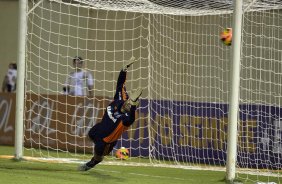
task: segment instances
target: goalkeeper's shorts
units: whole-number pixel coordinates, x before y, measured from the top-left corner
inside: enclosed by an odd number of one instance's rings
[[[113,149],[114,146],[116,145],[117,141],[111,142],[113,143],[108,143],[104,142],[102,136],[101,138],[96,130],[95,126],[91,128],[88,134],[89,138],[93,141],[95,145],[94,150],[96,155],[100,156],[104,156],[109,154]]]

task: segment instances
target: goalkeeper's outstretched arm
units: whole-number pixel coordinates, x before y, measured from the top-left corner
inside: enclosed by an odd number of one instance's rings
[[[135,58],[136,57],[130,57],[132,58],[128,61],[126,63],[123,67],[121,71],[120,72],[117,82],[116,91],[114,98],[114,99],[123,100],[127,100],[128,98],[128,94],[127,94],[125,85],[127,73],[128,68],[136,61]]]

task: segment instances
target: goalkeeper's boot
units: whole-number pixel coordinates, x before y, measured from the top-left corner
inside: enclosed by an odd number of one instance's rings
[[[80,171],[87,171],[91,169],[92,167],[87,166],[86,163],[81,165],[78,167],[79,172]]]

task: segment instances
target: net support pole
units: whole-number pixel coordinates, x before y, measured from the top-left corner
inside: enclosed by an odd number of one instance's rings
[[[27,16],[26,12],[27,8],[27,0],[19,0],[19,6],[18,27],[18,45],[17,66],[17,81],[16,102],[16,112],[15,133],[15,159],[20,160],[23,156],[23,132],[24,122],[23,124],[24,118],[24,92],[25,88],[24,84],[25,74],[25,45],[26,41],[27,25]]]
[[[152,65],[151,56],[151,33],[150,29],[151,23],[151,14],[148,14],[148,42],[147,40],[148,46],[147,45],[148,53],[148,128],[149,146],[149,159],[151,164],[152,162],[152,144],[151,127],[151,103],[152,99],[151,94],[151,77],[152,73],[151,69]]]
[[[237,125],[238,119],[239,103],[240,73],[240,69],[241,61],[240,63],[241,55],[241,35],[243,6],[242,0],[233,0],[234,4],[233,23],[233,30],[232,28],[233,33],[232,48],[231,81],[231,90],[229,102],[228,126],[227,152],[226,175],[226,179],[231,182],[235,179],[235,175],[237,151]]]

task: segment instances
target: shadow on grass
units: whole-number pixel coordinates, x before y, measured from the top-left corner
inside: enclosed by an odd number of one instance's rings
[[[220,182],[224,182],[226,184],[243,184],[243,181],[238,179],[234,179],[233,181],[230,181],[225,178],[224,177],[221,181],[220,179]]]
[[[86,172],[83,173],[83,175],[89,175],[93,177],[98,180],[101,180],[101,182],[109,181],[113,183],[125,182],[124,181],[124,179],[123,178],[114,176],[110,174],[104,173],[100,170],[95,170],[95,167],[93,170]]]

